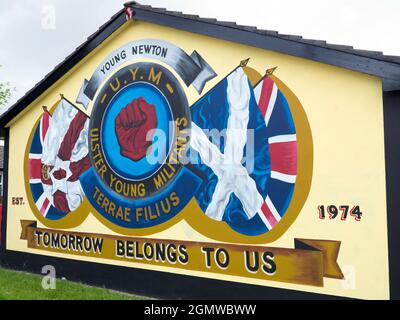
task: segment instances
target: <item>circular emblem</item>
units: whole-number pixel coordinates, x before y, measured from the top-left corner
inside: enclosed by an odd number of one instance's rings
[[[190,113],[186,97],[178,81],[169,70],[158,64],[146,62],[140,62],[128,66],[120,70],[104,85],[95,102],[90,123],[90,134],[89,139],[91,163],[101,181],[110,189],[122,197],[130,199],[139,199],[151,197],[165,189],[175,178],[179,173],[182,167],[181,157],[186,153],[191,123]]]

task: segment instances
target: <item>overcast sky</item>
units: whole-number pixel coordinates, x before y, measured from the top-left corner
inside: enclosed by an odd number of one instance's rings
[[[203,17],[214,17],[220,19],[277,31],[288,34],[302,35],[307,38],[326,40],[331,43],[352,45],[357,48],[381,51],[390,55],[400,55],[400,41],[398,33],[400,29],[400,0],[336,0],[332,1],[312,0],[248,0],[244,1],[228,0],[141,0],[140,3],[199,15]],[[115,13],[121,8],[126,1],[116,0],[0,0],[0,73],[0,81],[9,81],[15,89],[10,105],[31,88]]]

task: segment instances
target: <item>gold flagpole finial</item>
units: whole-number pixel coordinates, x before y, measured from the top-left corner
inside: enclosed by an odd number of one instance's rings
[[[240,67],[246,67],[250,60],[250,58],[247,59],[240,62]]]
[[[276,67],[268,69],[267,71],[266,69],[266,75],[269,76],[273,75],[273,74],[276,70],[278,68],[276,65]]]

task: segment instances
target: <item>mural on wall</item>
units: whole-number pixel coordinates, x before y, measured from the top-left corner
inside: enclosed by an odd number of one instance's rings
[[[277,78],[271,75],[257,77],[245,59],[204,95],[204,86],[218,75],[196,50],[190,55],[174,45],[161,40],[147,39],[127,44],[107,57],[89,80],[84,80],[75,105],[63,96],[51,109],[45,110],[33,129],[26,155],[26,184],[31,207],[38,221],[50,229],[37,228],[35,221],[22,221],[23,235],[30,248],[115,260],[128,261],[257,278],[268,276],[269,280],[323,286],[323,277],[344,278],[337,263],[340,241],[295,239],[295,249],[255,247],[250,244],[266,244],[279,238],[297,218],[309,192],[312,174],[312,137],[304,111],[295,95]],[[210,239],[227,243],[226,247],[214,244],[139,238],[165,230],[184,219],[192,228]],[[69,232],[66,230],[79,226],[87,217],[91,213],[102,223],[122,236],[116,237]],[[183,85],[194,88],[199,95],[198,101],[189,106]]]

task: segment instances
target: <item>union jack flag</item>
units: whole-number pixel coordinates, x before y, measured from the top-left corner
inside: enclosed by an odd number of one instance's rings
[[[298,152],[297,143],[296,132],[290,109],[287,100],[276,84],[270,77],[266,76],[258,83],[254,89],[254,95],[265,122],[269,138],[270,162],[271,169],[270,178],[267,188],[267,195],[263,204],[262,204],[260,217],[268,228],[270,230],[279,222],[287,209],[294,189],[294,185],[296,181]]]

